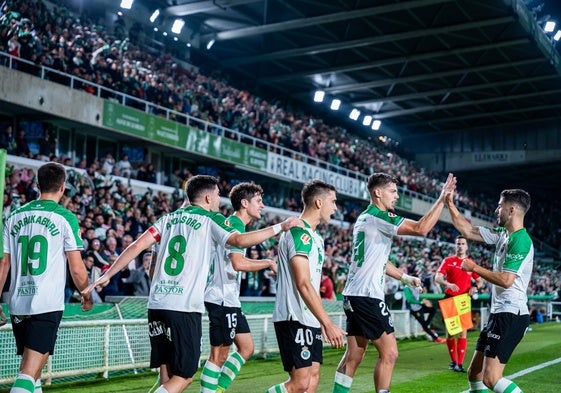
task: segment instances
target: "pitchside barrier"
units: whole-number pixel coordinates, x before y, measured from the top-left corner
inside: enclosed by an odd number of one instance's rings
[[[63,316],[54,353],[43,371],[44,384],[66,381],[81,377],[101,377],[108,378],[110,372],[119,372],[134,373],[147,370],[149,366],[150,346],[147,325],[146,310],[147,297],[123,297],[111,299],[116,303],[96,304],[91,312],[83,313],[77,303],[68,304]],[[272,353],[279,353],[272,321],[273,298],[252,298],[242,298],[242,307],[247,317],[255,343],[255,356],[264,357]],[[10,387],[18,371],[20,357],[16,355],[16,350],[10,324],[0,328],[0,388]],[[397,338],[406,338],[424,334],[419,325],[409,314],[408,310],[394,310],[392,312]],[[345,318],[340,301],[324,301],[324,307],[335,323],[344,328]],[[208,338],[208,319],[206,314],[203,319],[202,361],[208,356],[210,349]],[[474,307],[475,327],[480,328],[480,322],[487,319],[486,301],[481,303],[485,303],[481,309]],[[442,324],[438,315],[434,322]],[[395,299],[393,295],[387,299]]]

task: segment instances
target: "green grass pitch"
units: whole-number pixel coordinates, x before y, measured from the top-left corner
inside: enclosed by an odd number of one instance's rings
[[[399,340],[398,344],[400,355],[393,375],[392,392],[403,393],[458,393],[468,390],[466,374],[455,373],[447,369],[449,360],[445,344],[437,344],[419,339],[414,340]],[[539,325],[532,325],[533,330],[528,332],[517,348],[505,370],[505,377],[561,357],[561,324],[551,322]],[[44,392],[55,393],[108,393],[112,392],[133,393],[146,393],[155,380],[156,374],[151,371],[137,375],[113,377],[109,379],[91,380],[60,384],[44,388]],[[228,393],[264,393],[268,387],[287,379],[278,356],[271,356],[267,359],[256,359],[248,362],[230,388]],[[561,393],[561,363],[557,363],[515,378],[514,381],[527,393]],[[377,356],[375,348],[371,346],[354,379],[352,393],[374,393],[372,372]],[[343,351],[330,349],[325,349],[324,354],[324,363],[321,370],[321,377],[318,393],[330,393],[334,373]],[[466,359],[466,367],[469,362],[477,336],[477,332],[469,332],[468,355]],[[194,382],[185,392],[199,392],[199,373],[196,374]],[[9,392],[4,388],[1,392]]]

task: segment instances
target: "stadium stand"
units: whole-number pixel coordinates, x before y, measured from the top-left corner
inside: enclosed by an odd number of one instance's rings
[[[342,128],[328,125],[320,119],[300,113],[295,113],[284,107],[228,85],[225,81],[205,75],[198,70],[184,68],[168,55],[154,56],[123,37],[112,37],[105,33],[105,29],[86,18],[76,16],[66,9],[43,1],[23,1],[10,2],[11,8],[2,11],[0,22],[0,51],[12,56],[0,56],[0,64],[62,84],[108,100],[113,100],[155,115],[165,115],[179,122],[189,121],[177,114],[186,114],[225,128],[223,137],[233,137],[237,133],[263,141],[266,148],[271,145],[286,148],[303,156],[327,162],[332,171],[346,170],[364,173],[383,171],[395,174],[407,190],[430,198],[440,174],[429,173],[400,155],[397,146],[381,141],[368,141],[355,137]],[[3,215],[37,197],[33,171],[45,160],[60,161],[71,168],[68,184],[68,194],[63,203],[79,217],[87,246],[96,237],[102,239],[115,237],[119,250],[126,234],[134,238],[163,213],[176,209],[184,201],[180,187],[192,174],[201,173],[206,169],[197,166],[180,168],[160,177],[151,162],[129,163],[124,154],[114,158],[106,154],[99,157],[79,157],[57,156],[59,141],[53,133],[45,132],[38,147],[11,124],[6,124],[0,139],[1,147],[10,152]],[[85,318],[95,320],[114,320],[111,329],[101,323],[88,329],[98,329],[123,345],[112,357],[132,360],[124,368],[146,367],[146,348],[132,342],[145,336],[143,299],[126,300],[118,306],[107,304],[96,306],[96,314]],[[417,274],[430,284],[442,257],[454,252],[449,242],[456,234],[447,224],[440,224],[424,239],[395,239],[390,259],[410,274]],[[344,284],[350,254],[353,219],[364,206],[364,201],[346,200],[339,222],[322,228],[326,241],[326,266],[330,271],[338,293]],[[533,295],[559,297],[561,290],[561,275],[558,269],[545,265],[537,267],[530,286]],[[535,223],[529,229],[539,238],[554,246],[561,246],[561,232],[554,226],[559,213],[554,205],[541,205],[539,215],[548,218],[544,223]],[[297,193],[283,198],[267,194],[266,204],[274,206],[257,226],[278,222],[279,217],[300,209]],[[471,198],[469,192],[463,191],[459,197],[462,207],[488,218],[493,212],[496,202],[488,198]],[[483,265],[490,266],[488,249],[474,247],[470,254]],[[218,172],[222,180],[223,195],[240,179],[230,177],[228,173]],[[9,354],[9,360],[1,358],[2,378],[16,374],[13,366],[3,367],[14,358]],[[388,280],[387,293],[390,298],[401,289],[398,284]],[[268,314],[266,307],[249,303],[251,314]],[[110,367],[97,365],[101,359],[90,368],[96,372],[108,372]],[[408,319],[403,318],[403,335],[409,335]],[[7,329],[2,329],[2,349],[7,347],[5,335]],[[340,312],[339,304],[334,303],[332,312]],[[261,318],[255,322],[256,329],[264,324]],[[266,348],[263,343],[262,354],[276,348]],[[224,199],[223,212],[227,214],[228,206]],[[99,355],[103,351],[98,348],[92,351]],[[31,64],[16,59],[29,60]],[[433,292],[440,290],[433,285]]]

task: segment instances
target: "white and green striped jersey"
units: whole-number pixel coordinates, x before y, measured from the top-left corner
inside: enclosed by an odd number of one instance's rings
[[[386,265],[391,249],[393,236],[397,235],[398,228],[405,219],[387,211],[383,211],[371,204],[357,219],[353,232],[353,248],[352,259],[347,280],[342,295],[351,296],[362,296],[384,300],[384,285]]]
[[[186,312],[195,312],[204,313],[204,293],[211,262],[218,257],[217,252],[219,246],[225,245],[229,237],[236,232],[230,225],[228,220],[221,214],[216,212],[210,212],[198,206],[189,206],[177,210],[161,217],[149,230],[160,245],[150,292],[148,304],[148,309],[159,309]]]
[[[4,253],[11,257],[10,314],[15,315],[31,315],[64,310],[64,289],[66,284],[67,264],[66,251],[82,250],[82,240],[80,236],[78,220],[73,213],[52,200],[35,200],[14,211],[7,219],[4,228]]]
[[[500,272],[510,272],[516,275],[514,282],[510,287],[506,289],[496,285],[492,285],[492,292],[491,313],[507,312],[521,315],[525,315],[529,314],[528,305],[527,291],[533,268],[534,249],[532,241],[525,228],[519,230],[509,235],[504,227],[491,228],[479,227],[479,231],[484,241],[488,244],[494,244],[496,248],[493,260],[493,271]]]
[[[233,248],[228,248],[224,246],[219,246],[217,257],[212,263],[209,280],[205,292],[205,301],[208,302],[229,307],[242,307],[239,299],[241,280],[241,274],[233,268],[229,255],[234,252],[245,254],[245,249]],[[245,226],[239,217],[232,215],[228,219],[232,227],[241,233],[245,233]]]
[[[273,322],[284,321],[298,321],[304,325],[312,327],[320,327],[320,323],[306,305],[297,288],[294,278],[294,274],[291,259],[298,255],[308,258],[311,280],[312,284],[319,294],[321,279],[321,275],[324,258],[324,244],[323,239],[318,233],[313,231],[308,224],[304,222],[306,226],[305,228],[294,227],[281,235],[279,242],[279,248],[277,290],[275,305],[273,315]]]

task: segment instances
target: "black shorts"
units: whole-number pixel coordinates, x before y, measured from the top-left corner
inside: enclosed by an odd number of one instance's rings
[[[48,353],[52,355],[54,351],[58,330],[62,317],[63,311],[56,311],[40,314],[23,316],[11,315],[12,328],[16,343],[17,354],[22,355],[25,347],[43,354]]]
[[[202,314],[198,313],[192,313],[167,310],[160,310],[148,309],[149,334],[151,345],[151,353],[150,368],[156,368],[162,365],[169,365],[172,374],[185,378],[191,378],[196,372],[198,368],[201,351],[202,327]]]
[[[364,337],[370,340],[377,340],[385,331],[388,335],[394,332],[394,323],[388,308],[384,301],[375,298],[352,296],[345,296],[343,306],[347,319],[346,329],[348,336],[359,336]]]
[[[297,321],[280,321],[274,323],[275,330],[280,353],[283,365],[285,371],[290,372],[294,369],[307,367],[311,367],[313,362],[320,363],[324,362],[322,354],[323,344],[321,329],[313,327],[306,326]]]
[[[476,345],[476,350],[484,353],[485,356],[492,358],[498,357],[499,361],[503,364],[507,363],[515,348],[523,337],[530,322],[530,315],[518,315],[506,312],[502,313],[490,314],[487,324],[481,332]]]
[[[232,344],[236,334],[246,333],[250,333],[250,329],[246,317],[242,312],[241,308],[223,306],[208,302],[205,302],[205,306],[207,310],[209,319],[209,332],[210,342],[212,346],[228,345],[228,346]]]

